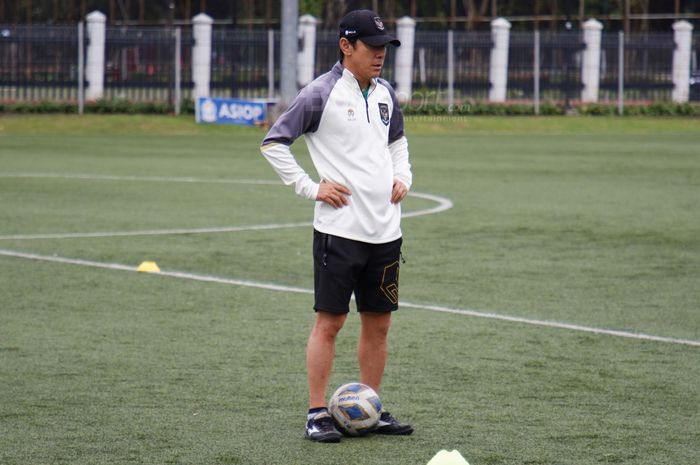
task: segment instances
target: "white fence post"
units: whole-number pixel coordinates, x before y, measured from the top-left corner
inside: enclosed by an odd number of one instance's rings
[[[674,35],[674,40],[676,45],[673,56],[673,78],[674,88],[672,94],[672,101],[680,103],[686,103],[689,99],[689,84],[690,74],[692,34],[693,26],[687,21],[682,20],[673,23]]]
[[[275,91],[275,81],[274,52],[274,29],[268,29],[268,100],[271,101],[274,99]]]
[[[624,32],[619,30],[618,37],[618,115],[623,117],[624,113],[624,85],[625,59]]]
[[[533,40],[534,40],[533,53],[533,97],[534,111],[535,115],[540,115],[540,68],[541,64],[540,53],[540,34],[539,30],[535,30]]]
[[[192,18],[194,44],[192,48],[192,77],[193,85],[192,98],[195,104],[195,106],[199,97],[208,97],[210,93],[211,65],[212,33],[212,29],[213,19],[204,13],[200,13]]]
[[[175,43],[174,70],[174,82],[173,103],[175,115],[179,115],[181,111],[181,101],[182,97],[181,92],[181,28],[177,27],[174,32]]]
[[[84,84],[85,68],[84,42],[85,44],[84,36],[85,32],[84,24],[81,20],[78,24],[78,90],[78,112],[81,116],[84,112],[85,94]]]
[[[410,101],[412,92],[413,63],[414,53],[415,33],[416,21],[410,17],[405,16],[396,20],[397,28],[397,39],[401,42],[401,46],[396,49],[395,72],[395,76],[397,97],[401,102]]]
[[[590,103],[598,101],[600,74],[601,40],[603,24],[595,19],[590,19],[583,24],[583,39],[585,44],[585,48],[582,59],[582,73],[581,78],[583,86],[581,97],[582,102]]]
[[[87,50],[87,58],[85,72],[85,77],[88,84],[85,98],[89,101],[97,100],[103,97],[104,89],[104,72],[105,50],[106,24],[106,15],[98,11],[93,11],[86,16],[87,27],[86,25],[89,42]]]
[[[314,78],[315,55],[316,49],[316,28],[317,22],[316,18],[306,13],[299,18],[298,33],[298,37],[302,46],[298,52],[297,71],[297,83],[301,88],[311,82]]]
[[[454,107],[454,85],[455,69],[454,62],[455,64],[454,43],[454,33],[452,29],[447,31],[447,37],[448,41],[447,46],[447,84],[448,88],[447,90],[448,94],[447,98],[448,108],[448,113],[453,113]]]
[[[511,23],[504,18],[498,17],[491,22],[491,26],[493,45],[490,56],[490,72],[489,72],[491,87],[489,94],[489,100],[492,102],[502,102],[506,100],[508,65],[509,39],[509,35]]]

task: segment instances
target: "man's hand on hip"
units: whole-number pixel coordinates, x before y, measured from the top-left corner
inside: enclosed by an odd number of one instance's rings
[[[392,192],[391,203],[396,204],[402,201],[406,196],[408,192],[408,188],[401,182],[397,180],[394,180]]]
[[[322,180],[319,189],[316,200],[321,201],[326,203],[334,208],[340,208],[347,205],[348,201],[347,197],[351,195],[350,189],[342,185],[324,180]]]

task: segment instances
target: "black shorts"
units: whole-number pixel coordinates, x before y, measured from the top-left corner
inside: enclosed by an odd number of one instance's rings
[[[314,231],[313,252],[314,264],[315,310],[336,313],[348,313],[351,295],[354,291],[358,312],[391,312],[398,309],[399,269],[402,238],[388,243],[376,244],[362,242]]]

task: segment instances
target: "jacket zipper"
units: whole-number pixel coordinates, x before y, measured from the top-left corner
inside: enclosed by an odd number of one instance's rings
[[[366,98],[363,92],[360,83],[356,80],[357,84],[358,83],[358,86],[365,102],[366,112],[367,122],[370,123],[369,110],[368,102],[368,98],[372,91],[368,91]],[[370,90],[371,88],[371,80],[370,82]]]
[[[363,95],[365,102],[366,110],[367,122],[370,123],[369,113],[368,100],[369,93],[367,97],[364,97],[364,95]]]

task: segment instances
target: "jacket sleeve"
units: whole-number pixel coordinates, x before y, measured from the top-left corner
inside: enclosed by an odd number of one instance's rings
[[[285,185],[294,185],[295,193],[309,200],[316,200],[319,188],[319,184],[313,181],[311,178],[297,162],[290,150],[289,146],[282,143],[272,142],[261,146],[261,151],[264,156],[272,166]]]
[[[394,171],[394,178],[401,181],[409,190],[412,184],[412,177],[411,166],[409,161],[408,142],[404,133],[404,120],[400,105],[393,89],[389,86],[392,99],[393,107],[390,123],[388,141],[388,147],[391,155]]]
[[[309,200],[316,200],[319,187],[298,163],[289,148],[297,138],[305,133],[315,131],[318,127],[324,103],[321,94],[310,85],[300,92],[285,112],[281,115],[270,129],[263,141],[260,149],[262,154],[272,166],[285,185],[293,185],[297,194]]]
[[[388,147],[392,160],[394,172],[394,178],[402,182],[410,190],[412,183],[412,177],[411,166],[409,160],[408,143],[405,136],[401,136],[399,139],[391,143]]]

